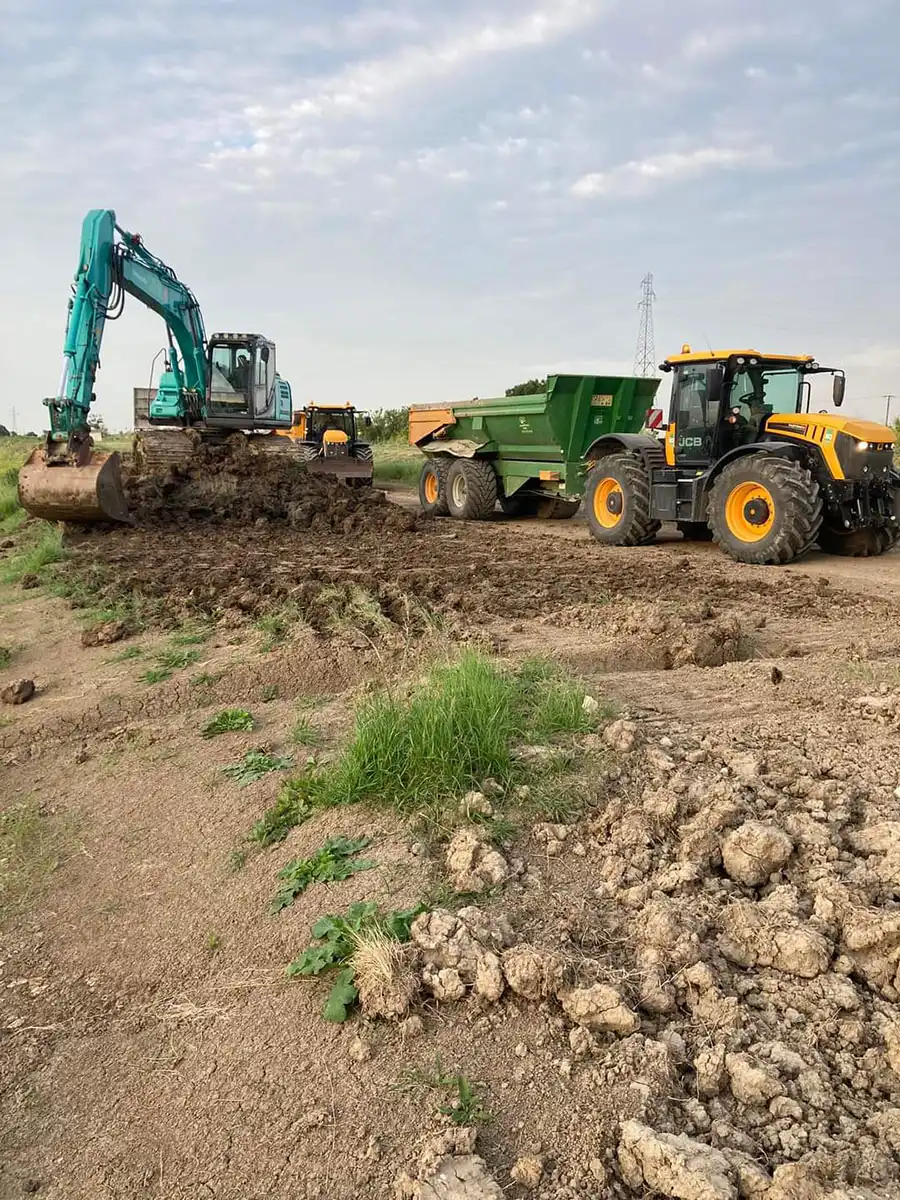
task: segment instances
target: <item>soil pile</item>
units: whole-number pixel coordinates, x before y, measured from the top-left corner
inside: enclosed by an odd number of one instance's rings
[[[195,525],[199,522],[286,522],[293,527],[348,534],[364,530],[412,531],[424,519],[386,501],[383,493],[368,487],[350,487],[338,479],[311,473],[287,456],[261,453],[240,436],[218,446],[199,445],[190,461],[161,475],[145,475],[127,468],[123,480],[129,508],[140,526]]]

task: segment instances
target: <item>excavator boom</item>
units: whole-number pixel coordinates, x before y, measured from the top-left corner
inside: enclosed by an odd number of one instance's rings
[[[94,453],[88,422],[105,323],[120,316],[126,294],[132,295],[165,320],[169,339],[170,379],[188,413],[199,419],[207,390],[206,337],[201,312],[195,297],[168,266],[149,252],[139,236],[119,228],[113,210],[93,210],[84,218],[79,260],[68,309],[62,373],[57,395],[45,402],[50,411],[50,429],[43,447],[33,452],[19,474],[19,503],[33,516],[56,521],[85,522],[130,520],[122,486],[119,454]]]

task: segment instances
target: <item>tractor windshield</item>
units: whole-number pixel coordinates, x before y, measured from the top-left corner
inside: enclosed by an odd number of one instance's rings
[[[346,410],[314,410],[309,411],[307,425],[307,437],[311,440],[320,441],[327,430],[337,430],[346,433],[349,439],[353,437],[353,413]]]
[[[758,430],[763,418],[774,413],[789,414],[799,411],[801,398],[802,373],[795,367],[761,365],[757,367],[750,367],[733,378],[727,404],[729,410],[740,409],[740,414],[752,429]]]

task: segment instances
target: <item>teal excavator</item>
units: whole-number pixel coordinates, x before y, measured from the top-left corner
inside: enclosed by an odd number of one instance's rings
[[[49,520],[81,523],[130,520],[121,479],[120,455],[95,451],[88,424],[105,325],[121,315],[126,294],[136,298],[164,319],[168,337],[165,367],[148,415],[152,428],[135,435],[135,456],[142,468],[153,472],[189,458],[199,443],[223,441],[237,431],[243,431],[260,451],[283,455],[292,449],[291,439],[271,435],[292,428],[291,386],[275,372],[275,345],[263,335],[227,332],[206,336],[201,311],[192,291],[178,279],[173,270],[148,251],[139,235],[126,232],[117,224],[114,210],[89,211],[83,222],[80,256],[68,309],[62,375],[56,396],[44,401],[50,411],[50,428],[43,445],[33,452],[19,473],[19,501],[29,514]]]

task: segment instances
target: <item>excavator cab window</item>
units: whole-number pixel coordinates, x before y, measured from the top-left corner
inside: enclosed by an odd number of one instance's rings
[[[253,378],[253,367],[251,351],[247,346],[221,344],[212,347],[210,358],[210,386],[209,409],[210,415],[226,417],[251,416],[250,395]]]

